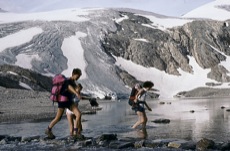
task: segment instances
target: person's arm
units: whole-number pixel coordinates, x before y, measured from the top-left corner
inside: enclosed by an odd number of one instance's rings
[[[70,85],[68,85],[68,89],[71,93],[75,94],[78,98],[79,99],[81,99],[81,95],[75,91],[75,89]]]
[[[134,102],[137,103],[138,99],[138,98],[140,95],[144,90],[142,89],[140,89],[135,96]]]
[[[145,100],[144,103],[145,101],[145,105],[149,111],[153,111],[152,110],[149,106]]]

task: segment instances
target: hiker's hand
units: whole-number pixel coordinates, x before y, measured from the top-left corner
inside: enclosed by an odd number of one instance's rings
[[[78,93],[74,94],[77,96],[79,100],[82,99],[81,95]]]

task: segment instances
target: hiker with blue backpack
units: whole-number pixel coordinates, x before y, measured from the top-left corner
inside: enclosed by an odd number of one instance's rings
[[[147,121],[148,120],[145,111],[145,105],[149,111],[153,111],[152,110],[149,106],[145,100],[146,99],[146,95],[147,91],[148,91],[155,85],[150,81],[146,81],[141,85],[137,84],[132,88],[129,100],[129,105],[132,106],[132,111],[133,109],[136,113],[138,117],[138,121],[131,127],[134,129],[135,129],[140,125],[142,125],[142,130],[145,130]]]
[[[52,132],[52,128],[60,121],[63,114],[66,108],[71,110],[78,119],[79,115],[79,111],[77,107],[71,100],[73,95],[79,96],[78,97],[80,100],[81,98],[81,97],[79,93],[74,89],[75,81],[77,81],[80,77],[82,74],[81,70],[77,68],[76,68],[72,70],[72,75],[69,79],[65,78],[65,76],[60,74],[54,77],[53,80],[53,86],[50,99],[58,103],[58,108],[57,113],[55,117],[50,123],[48,127],[45,132],[49,139],[54,139],[55,137]],[[77,128],[75,132],[74,130],[74,136],[78,137],[82,137],[80,133],[79,135]],[[78,120],[75,120],[75,124],[76,124],[78,128],[79,126]]]

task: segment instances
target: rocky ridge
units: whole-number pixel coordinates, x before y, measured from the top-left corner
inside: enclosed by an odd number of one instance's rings
[[[83,16],[89,18],[89,21],[80,22],[62,21],[28,21],[4,24],[0,24],[0,37],[2,38],[19,31],[23,29],[27,29],[33,27],[37,27],[42,28],[43,32],[33,37],[31,41],[18,46],[7,48],[0,53],[0,64],[10,64],[14,65],[16,61],[16,56],[23,53],[26,54],[38,55],[40,59],[33,59],[31,63],[33,71],[43,74],[55,74],[60,73],[68,68],[67,63],[68,59],[63,54],[61,46],[64,39],[74,35],[78,32],[87,33],[87,37],[80,37],[81,44],[84,50],[84,54],[87,64],[86,71],[87,79],[81,80],[87,92],[97,92],[106,95],[114,92],[118,94],[127,95],[130,91],[126,86],[132,87],[134,83],[140,82],[127,72],[115,65],[115,60],[114,56],[122,57],[145,67],[153,67],[159,70],[164,71],[168,74],[172,75],[181,76],[179,69],[180,69],[193,75],[193,69],[189,62],[189,58],[192,57],[196,60],[197,64],[204,69],[211,69],[210,73],[206,76],[220,83],[230,82],[229,72],[225,67],[221,65],[221,61],[226,61],[226,56],[230,56],[229,39],[230,27],[225,24],[227,21],[223,22],[203,19],[196,20],[179,27],[169,28],[162,30],[158,27],[152,25],[152,21],[145,17],[135,14],[135,12],[139,13],[148,14],[140,11],[116,9],[109,9],[107,10],[101,10],[91,11],[90,15]],[[115,18],[120,18],[128,15],[128,19],[125,19],[118,23],[113,20]],[[150,14],[159,17],[167,17],[154,14]],[[144,24],[152,27],[143,26]],[[47,90],[49,86],[43,89]],[[4,86],[7,84],[0,84]]]
[[[178,69],[180,68],[184,71],[192,74],[193,70],[189,63],[189,57],[193,57],[202,69],[210,68],[211,72],[207,76],[219,82],[229,82],[229,76],[227,75],[228,71],[219,63],[226,60],[225,55],[230,56],[229,41],[229,36],[230,27],[224,26],[224,22],[209,20],[199,20],[188,23],[180,27],[175,27],[164,31],[157,28],[151,28],[143,26],[143,24],[151,25],[152,23],[149,19],[141,16],[125,12],[121,12],[121,16],[128,16],[129,19],[127,19],[117,24],[117,31],[108,33],[104,40],[103,45],[105,51],[119,57],[121,57],[146,67],[153,67],[163,71],[169,74],[180,76]],[[147,41],[141,41],[136,39],[144,39]]]

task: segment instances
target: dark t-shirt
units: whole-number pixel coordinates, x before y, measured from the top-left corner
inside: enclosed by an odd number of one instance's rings
[[[68,90],[68,86],[71,85],[74,89],[76,86],[76,84],[74,80],[68,79],[66,80],[65,81],[62,87],[61,91],[61,95],[68,97],[69,101],[71,101],[74,94],[69,91]]]

